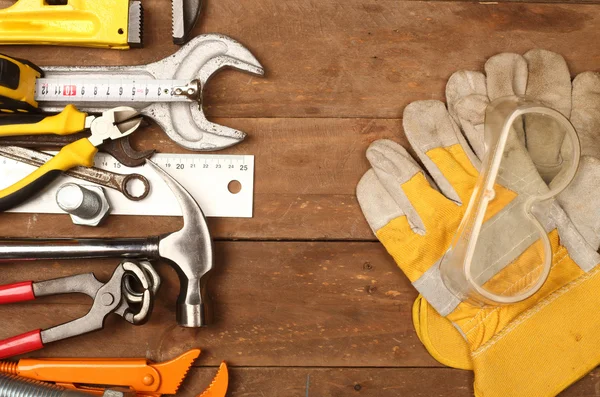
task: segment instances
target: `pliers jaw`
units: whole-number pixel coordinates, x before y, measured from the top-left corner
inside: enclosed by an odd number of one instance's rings
[[[99,282],[92,273],[83,274],[35,283],[29,282],[16,284],[0,287],[1,295],[0,303],[10,303],[34,299],[38,297],[69,293],[80,293],[90,296],[94,300],[90,311],[84,316],[64,324],[42,330],[34,331],[0,342],[0,359],[42,348],[45,344],[92,332],[103,328],[106,317],[113,313],[119,315],[132,324],[141,325],[147,321],[152,310],[154,296],[160,284],[160,279],[156,282],[157,274],[153,274],[148,269],[150,263],[143,265],[125,260],[115,270],[110,280],[106,283]],[[134,291],[132,287],[125,287],[128,282],[136,285],[138,289]]]
[[[90,130],[91,134],[87,139],[95,146],[98,147],[108,140],[116,140],[128,136],[138,129],[142,122],[142,118],[137,110],[133,108],[125,106],[121,106],[104,111],[100,116],[87,116],[85,122],[85,127]]]

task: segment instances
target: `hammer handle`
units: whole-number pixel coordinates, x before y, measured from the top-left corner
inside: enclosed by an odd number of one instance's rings
[[[146,238],[113,238],[101,239],[93,238],[71,239],[0,239],[0,261],[5,261],[57,259],[80,259],[103,258],[113,258],[117,257],[141,259],[158,259],[158,248],[159,236]]]

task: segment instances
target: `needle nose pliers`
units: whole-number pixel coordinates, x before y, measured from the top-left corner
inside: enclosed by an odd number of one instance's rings
[[[61,113],[51,116],[26,114],[22,115],[10,115],[0,117],[0,136],[34,135],[51,133],[61,135],[74,134],[89,129],[91,133],[90,137],[80,139],[63,147],[52,159],[26,177],[12,185],[0,191],[0,212],[9,209],[25,201],[41,190],[65,171],[77,166],[92,167],[99,146],[108,140],[115,140],[130,135],[140,126],[142,118],[134,108],[128,107],[118,107],[105,111],[99,116],[89,115],[76,109],[74,105],[67,105]]]

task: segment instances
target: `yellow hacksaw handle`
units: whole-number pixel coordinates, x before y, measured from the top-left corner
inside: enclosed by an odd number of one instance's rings
[[[84,130],[87,114],[78,110],[74,105],[68,104],[61,113],[51,116],[47,116],[29,113],[0,116],[0,136],[14,136],[27,135],[48,134],[67,135],[76,133]]]
[[[33,172],[21,180],[10,186],[0,191],[0,211],[4,211],[22,203],[41,190],[65,171],[77,166],[91,167],[94,162],[94,157],[98,150],[87,138],[83,138],[65,146],[50,160]]]
[[[92,47],[99,47],[119,49],[129,49],[128,32],[129,0],[69,0],[66,5],[47,5],[44,0],[20,0],[11,6],[0,10],[0,44],[29,44],[70,45]]]

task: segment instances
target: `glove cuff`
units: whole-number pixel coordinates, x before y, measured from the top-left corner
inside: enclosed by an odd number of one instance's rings
[[[597,267],[556,291],[517,318],[486,343],[472,353],[472,358],[475,375],[475,393],[479,397],[535,396],[539,397],[554,396],[585,375],[600,363],[600,350],[597,345],[600,338],[600,317],[598,310],[600,303],[600,266]]]

